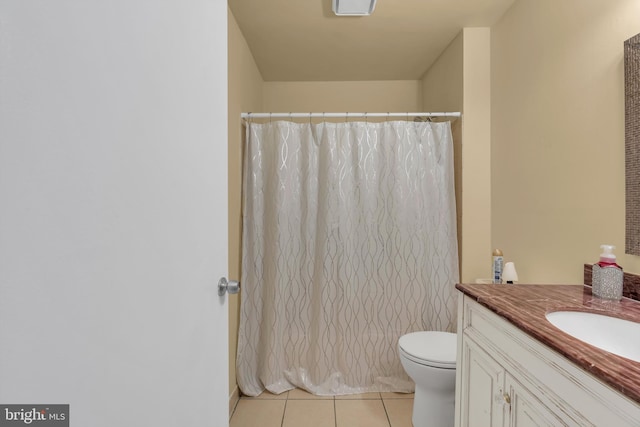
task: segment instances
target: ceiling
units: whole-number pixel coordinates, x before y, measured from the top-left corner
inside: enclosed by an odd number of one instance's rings
[[[264,80],[269,81],[339,81],[362,80],[418,80],[460,31],[465,27],[492,26],[512,4],[515,0],[378,0],[374,13],[366,17],[338,17],[332,13],[332,0],[228,0],[228,4],[247,42]]]

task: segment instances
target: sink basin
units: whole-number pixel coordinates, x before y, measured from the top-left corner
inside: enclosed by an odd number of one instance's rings
[[[558,311],[545,314],[547,320],[556,327],[577,339],[606,351],[640,363],[640,323],[630,321],[605,315],[588,312],[570,311]]]

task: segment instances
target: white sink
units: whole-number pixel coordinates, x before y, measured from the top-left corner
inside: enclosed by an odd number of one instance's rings
[[[562,331],[582,341],[606,351],[635,361],[640,363],[640,323],[630,321],[618,318],[589,312],[569,311],[558,311],[545,314],[547,320]]]

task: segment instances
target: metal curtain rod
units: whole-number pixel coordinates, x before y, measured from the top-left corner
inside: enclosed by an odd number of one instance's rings
[[[315,113],[311,112],[307,113],[241,113],[241,118],[245,119],[249,119],[253,118],[257,119],[278,118],[356,118],[379,117],[461,117],[461,112],[417,112],[395,113],[375,113],[357,112],[353,113],[349,112],[331,113]]]

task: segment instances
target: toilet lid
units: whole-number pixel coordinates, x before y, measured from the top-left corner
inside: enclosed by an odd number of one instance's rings
[[[433,331],[422,331],[406,334],[399,338],[399,346],[401,350],[413,359],[420,363],[437,367],[455,368],[456,363],[457,335],[453,333]]]

